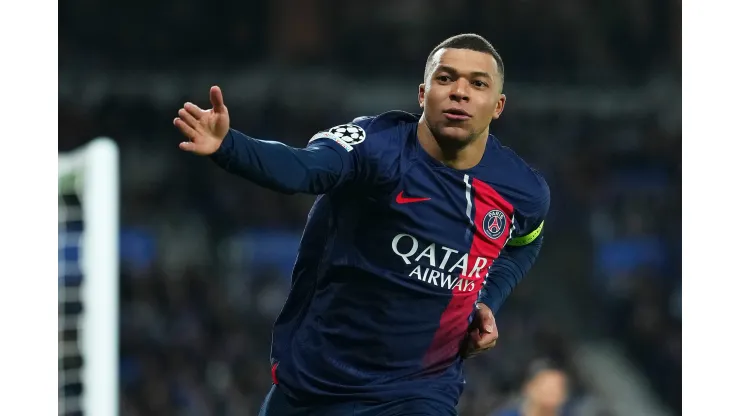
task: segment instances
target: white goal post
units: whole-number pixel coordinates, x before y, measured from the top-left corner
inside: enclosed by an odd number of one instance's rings
[[[119,256],[118,251],[119,229],[119,158],[117,146],[113,140],[106,138],[96,138],[75,151],[60,153],[58,158],[59,190],[59,276],[58,284],[59,316],[59,415],[104,415],[117,416],[119,412],[118,396],[119,294]]]

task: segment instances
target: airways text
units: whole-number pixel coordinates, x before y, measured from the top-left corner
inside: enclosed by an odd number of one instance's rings
[[[421,250],[418,238],[408,234],[397,234],[392,241],[392,251],[403,260],[406,265],[416,265],[408,275],[429,284],[458,292],[471,292],[482,287],[478,282],[485,278],[494,259],[488,257],[472,256],[468,253],[460,254],[460,251],[444,246],[432,243]]]

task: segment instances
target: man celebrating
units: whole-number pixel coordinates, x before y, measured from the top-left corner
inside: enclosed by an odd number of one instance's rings
[[[462,360],[494,346],[498,337],[494,314],[534,262],[542,244],[541,232],[551,196],[544,178],[489,133],[489,124],[502,114],[506,98],[502,93],[504,70],[502,59],[489,42],[477,35],[465,34],[447,39],[430,52],[418,94],[421,116],[398,111],[356,119],[315,134],[304,149],[252,138],[232,129],[220,88],[211,88],[212,110],[203,110],[187,102],[173,122],[189,140],[180,144],[182,150],[211,157],[223,169],[278,192],[320,194],[309,215],[292,277],[292,289],[274,326],[272,352],[273,386],[262,407],[262,415],[453,415],[463,388]]]

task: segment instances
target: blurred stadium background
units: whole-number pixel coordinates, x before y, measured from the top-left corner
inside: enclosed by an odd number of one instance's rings
[[[456,33],[473,32],[486,36],[500,51],[506,65],[508,108],[491,130],[545,174],[553,192],[545,247],[538,263],[497,316],[501,339],[498,348],[467,363],[468,386],[459,408],[462,416],[497,415],[524,402],[556,406],[559,386],[523,390],[532,364],[546,358],[563,369],[571,385],[561,415],[680,415],[681,391],[681,154],[681,4],[678,0],[564,1],[530,0],[292,0],[113,2],[66,0],[59,7],[59,154],[76,149],[98,136],[112,136],[120,150],[120,264],[119,407],[122,415],[255,415],[270,384],[269,356],[270,328],[288,290],[289,274],[312,197],[277,195],[221,172],[213,163],[178,151],[179,136],[171,123],[184,100],[208,106],[208,86],[221,85],[236,128],[254,136],[301,146],[317,131],[355,118],[394,109],[416,110],[416,93],[427,53],[441,40]],[[78,392],[75,380],[63,381],[60,368],[60,404]],[[72,279],[60,269],[60,297]],[[60,217],[60,265],[64,250]]]

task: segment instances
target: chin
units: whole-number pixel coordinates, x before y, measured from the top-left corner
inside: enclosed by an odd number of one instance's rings
[[[473,139],[474,135],[467,128],[455,126],[444,125],[439,128],[435,134],[436,139],[450,144],[455,143],[462,145],[469,143]]]

